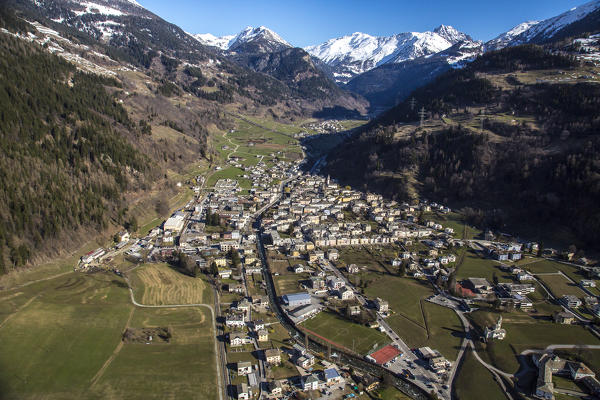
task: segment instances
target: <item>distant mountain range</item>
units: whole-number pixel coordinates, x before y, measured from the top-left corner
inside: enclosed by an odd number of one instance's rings
[[[321,69],[342,87],[366,97],[371,104],[371,113],[377,113],[396,104],[415,88],[428,82],[441,73],[453,68],[460,68],[467,62],[486,52],[526,43],[544,43],[564,37],[597,30],[600,19],[600,0],[595,0],[543,21],[531,21],[523,22],[486,43],[476,40],[451,26],[441,25],[433,30],[425,32],[405,32],[390,36],[379,37],[359,32],[328,40],[323,43],[303,48],[314,58],[312,64]],[[203,44],[236,53],[267,53],[294,47],[272,31],[262,26],[258,28],[249,27],[236,35],[217,37],[210,34],[193,35]]]
[[[386,63],[398,63],[434,54],[444,50],[461,41],[473,41],[470,37],[450,26],[441,25],[433,31],[423,32],[406,32],[387,37],[378,37],[358,32],[342,37],[329,40],[322,44],[305,48],[308,52],[328,65],[333,69],[335,78],[338,83],[346,83],[356,76]]]

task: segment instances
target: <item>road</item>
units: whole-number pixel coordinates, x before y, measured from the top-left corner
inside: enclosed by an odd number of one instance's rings
[[[198,303],[182,304],[158,305],[148,305],[139,303],[135,300],[132,288],[128,278],[124,277],[125,280],[128,286],[131,302],[136,306],[142,308],[173,308],[196,307],[208,308],[211,312],[211,316],[213,332],[217,333],[216,318],[214,307],[209,304]],[[219,381],[223,381],[223,374],[227,371],[223,367],[223,355],[219,348],[217,339],[215,338],[214,346],[215,356],[215,364],[217,367],[217,378]],[[219,383],[218,386],[219,399],[224,400],[223,387]]]
[[[443,388],[438,376],[431,371],[423,367],[419,363],[419,359],[411,350],[411,349],[389,325],[385,320],[380,313],[376,313],[377,322],[383,329],[393,344],[404,354],[387,368],[394,373],[401,374],[405,368],[410,371],[416,378],[414,383],[427,392],[433,390],[445,399],[450,399],[450,391]],[[365,308],[368,306],[368,301],[349,281],[339,269],[333,266],[329,260],[324,260],[320,262],[323,267],[345,282],[346,287],[353,291],[358,302]],[[433,387],[427,387],[428,384]]]

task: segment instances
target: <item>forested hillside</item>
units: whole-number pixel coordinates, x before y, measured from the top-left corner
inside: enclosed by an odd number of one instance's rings
[[[44,247],[48,240],[60,238],[63,233],[83,226],[95,229],[104,228],[118,206],[123,192],[137,189],[153,177],[153,162],[137,151],[117,130],[137,131],[136,126],[128,117],[123,107],[115,101],[105,88],[119,86],[118,81],[80,72],[71,64],[19,39],[2,34],[0,40],[0,161],[0,270],[22,265],[32,256],[33,251]]]
[[[513,222],[568,227],[581,245],[599,248],[600,230],[600,85],[587,79],[592,73],[569,56],[549,54],[540,47],[528,45],[485,54],[463,70],[451,71],[430,84],[413,92],[414,103],[404,102],[371,123],[364,131],[331,157],[328,172],[344,181],[383,193],[387,196],[401,200],[424,197],[469,207],[472,222],[495,229],[509,229]],[[418,120],[421,107],[427,112],[425,128],[406,123]],[[347,159],[353,159],[353,169],[347,166]],[[579,76],[567,82],[563,76]]]

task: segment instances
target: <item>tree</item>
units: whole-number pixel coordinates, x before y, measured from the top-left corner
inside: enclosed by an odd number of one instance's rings
[[[131,216],[128,221],[124,224],[125,229],[126,229],[131,232],[136,232],[138,229],[138,224],[137,219],[135,216]]]
[[[189,275],[196,277],[198,272],[196,268],[197,266],[194,260],[186,254],[182,252],[177,253],[177,263],[179,268]]]
[[[540,257],[543,255],[544,247],[544,245],[542,241],[541,240],[538,247],[538,251],[537,256]]]
[[[239,267],[241,262],[240,258],[239,253],[238,251],[234,249],[230,249],[228,254],[231,259],[232,263],[235,268]]]
[[[158,214],[162,216],[168,214],[169,212],[169,203],[167,197],[163,194],[162,196],[155,201],[155,210]]]
[[[218,268],[215,262],[213,261],[210,266],[209,269],[210,274],[214,276],[215,278],[218,274]]]
[[[399,275],[403,277],[406,276],[407,269],[409,262],[409,261],[405,259],[405,260],[402,261],[399,267],[399,272],[398,270]]]
[[[498,285],[499,281],[498,277],[496,273],[497,272],[494,272],[492,277],[494,285]]]

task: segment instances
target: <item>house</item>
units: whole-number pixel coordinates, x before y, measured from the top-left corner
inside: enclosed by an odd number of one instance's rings
[[[267,349],[265,350],[264,351],[265,361],[270,365],[277,365],[281,363],[281,359],[280,350],[278,349]]]
[[[249,338],[247,337],[245,333],[239,332],[230,332],[229,335],[230,346],[235,347],[241,346],[245,344],[247,344],[251,342]]]
[[[311,374],[306,376],[302,378],[302,387],[303,391],[318,390],[319,385],[319,381],[318,377],[314,374]]]
[[[263,342],[268,341],[268,331],[265,329],[259,329],[257,333],[257,337],[259,342]]]
[[[327,259],[331,261],[337,261],[339,257],[339,253],[337,249],[329,249],[327,253]]]
[[[254,331],[258,331],[264,329],[265,329],[265,324],[263,320],[261,319],[260,319],[252,322],[252,327]]]
[[[241,383],[236,386],[237,400],[248,400],[250,397],[250,392],[247,384],[245,383]]]
[[[573,314],[566,312],[557,312],[553,314],[553,319],[555,323],[562,324],[572,324],[575,322],[575,318]]]
[[[311,297],[309,293],[301,292],[300,293],[288,294],[282,296],[283,303],[290,307],[297,307],[305,305],[311,304]]]
[[[375,390],[380,384],[380,380],[377,378],[369,374],[365,374],[361,376],[360,377],[360,383],[362,383],[364,388],[368,392]]]
[[[242,294],[245,292],[245,288],[244,285],[240,284],[237,284],[233,285],[228,285],[228,292],[233,293],[238,293]]]
[[[450,364],[437,350],[433,350],[428,347],[423,347],[418,349],[418,351],[421,355],[423,359],[427,362],[429,368],[436,372],[445,372],[446,368],[450,366]]]
[[[226,269],[224,270],[220,270],[219,273],[219,277],[222,279],[229,279],[231,276],[232,272],[230,269]]]
[[[329,287],[333,290],[338,290],[344,286],[345,286],[345,281],[341,278],[333,276],[328,276],[327,279],[327,283]]]
[[[265,307],[269,305],[269,301],[267,296],[261,295],[257,295],[259,296],[252,296],[252,302],[253,306],[261,307]]]
[[[312,289],[321,289],[325,287],[325,280],[319,277],[311,277],[310,280],[310,285]]]
[[[378,297],[374,301],[377,311],[381,313],[387,312],[389,310],[389,306],[388,302]]]
[[[352,264],[346,267],[348,273],[351,274],[355,274],[359,272],[359,268],[356,264]]]
[[[582,304],[581,300],[575,296],[573,295],[566,295],[561,298],[561,303],[567,307],[572,308],[576,308],[581,306]]]
[[[302,368],[306,369],[310,367],[315,364],[315,358],[314,356],[310,354],[306,354],[301,356],[296,359],[296,364]]]
[[[240,328],[245,326],[245,314],[243,313],[233,313],[226,316],[226,326],[231,327],[240,327]]]
[[[325,381],[327,385],[333,385],[338,383],[342,383],[343,379],[337,370],[337,369],[333,368],[329,368],[324,370],[324,373]]]
[[[353,305],[348,307],[348,311],[351,316],[358,315],[362,312],[361,311],[360,306],[356,305]]]
[[[341,300],[345,301],[348,300],[352,300],[354,297],[354,292],[348,288],[346,287],[342,287],[342,288],[338,290],[338,296]]]
[[[252,371],[252,366],[251,362],[245,361],[243,362],[238,362],[237,365],[237,371],[238,375],[247,375],[251,373]]]
[[[129,241],[130,237],[130,236],[129,232],[125,231],[122,231],[117,234],[118,242],[125,242]]]
[[[214,259],[214,262],[217,267],[225,267],[227,264],[227,259],[224,257],[219,257]],[[229,270],[229,271],[231,275],[231,270]]]
[[[527,281],[532,281],[535,279],[532,275],[527,272],[523,271],[521,271],[517,273],[517,278],[520,282]]]
[[[268,393],[271,396],[278,396],[282,394],[283,390],[282,386],[280,381],[276,380],[274,381],[269,381],[267,385]]]

